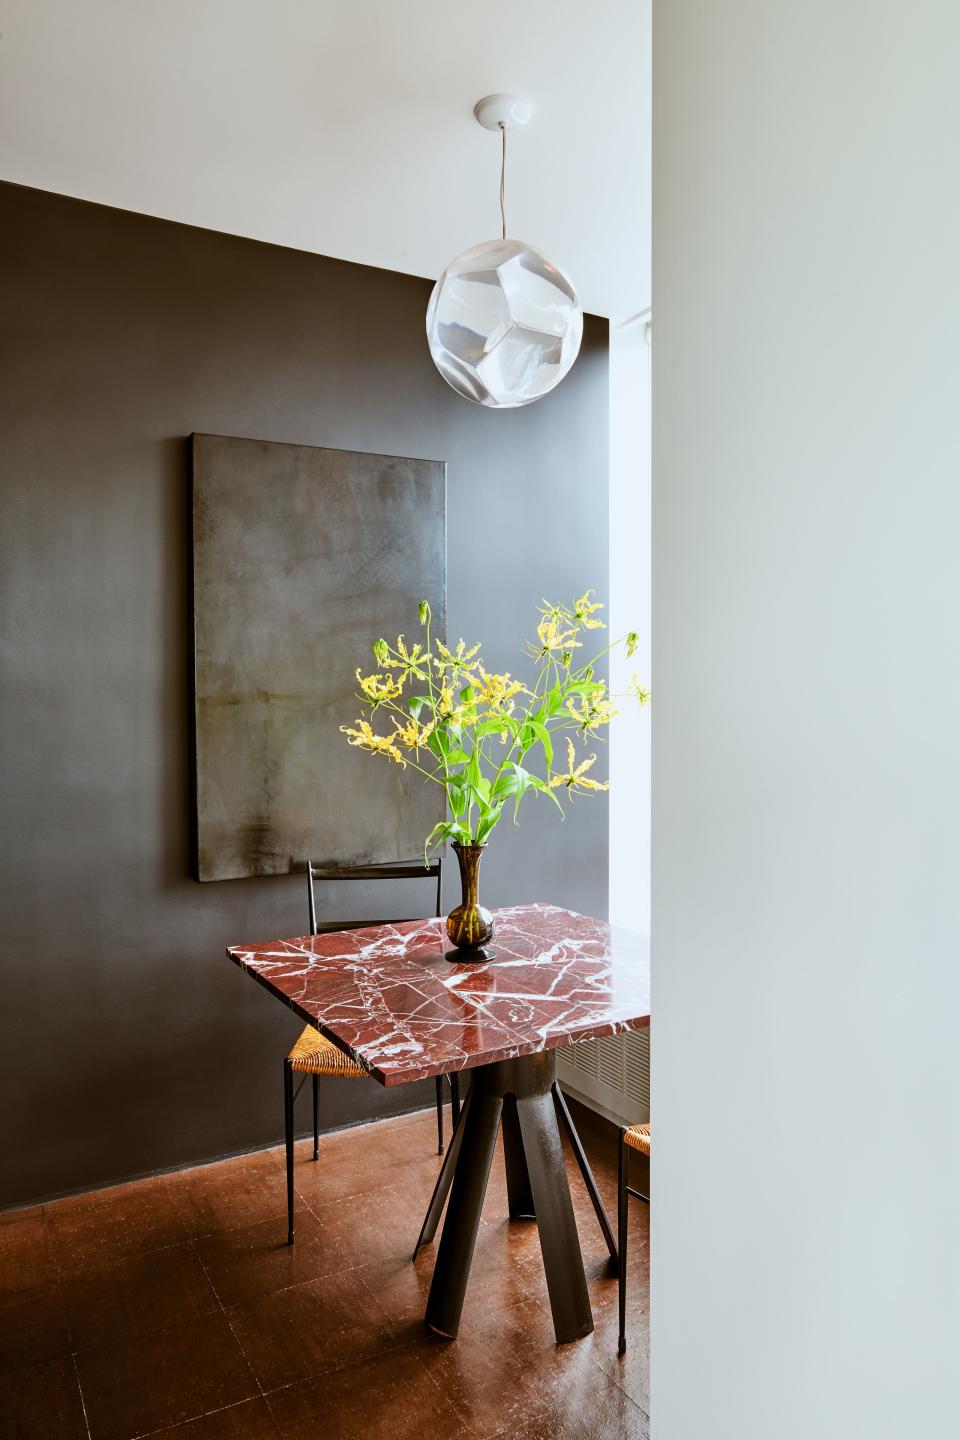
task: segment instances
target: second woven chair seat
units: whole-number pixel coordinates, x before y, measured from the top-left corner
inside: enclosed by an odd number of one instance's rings
[[[313,1075],[336,1076],[343,1078],[370,1078],[368,1073],[313,1026],[307,1024],[288,1055],[293,1071]]]
[[[628,1128],[623,1134],[624,1143],[628,1146],[650,1156],[651,1152],[651,1132],[649,1123],[641,1123]]]

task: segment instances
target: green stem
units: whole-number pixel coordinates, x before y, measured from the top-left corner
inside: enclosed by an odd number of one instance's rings
[[[432,660],[428,658],[427,667],[427,679],[431,713],[432,718],[436,723],[436,707],[432,679]],[[431,657],[431,634],[432,612],[427,604],[427,620],[426,624],[427,656]],[[441,762],[443,766],[445,778],[449,776],[449,767],[445,754],[441,753]]]

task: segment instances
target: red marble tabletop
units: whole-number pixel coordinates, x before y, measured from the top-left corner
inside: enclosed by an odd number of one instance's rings
[[[315,1026],[386,1086],[525,1055],[597,1036],[608,1035],[649,1024],[649,942],[642,936],[549,904],[533,904],[495,910],[494,959],[481,965],[453,964],[445,958],[449,945],[441,918],[231,947],[227,955],[301,1016]]]

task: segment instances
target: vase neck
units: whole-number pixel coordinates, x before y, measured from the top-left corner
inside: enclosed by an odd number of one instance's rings
[[[457,856],[460,872],[463,901],[463,905],[479,905],[479,869],[484,849],[484,845],[472,845],[466,846],[455,844],[453,848]]]

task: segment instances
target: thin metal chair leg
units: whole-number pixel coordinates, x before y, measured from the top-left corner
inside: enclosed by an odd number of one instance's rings
[[[614,1238],[612,1228],[587,1157],[558,1082],[553,1085],[553,1092],[559,1115],[568,1138],[594,1209],[610,1255],[614,1263],[618,1263],[618,1248]]]
[[[618,1241],[619,1259],[618,1282],[618,1304],[619,1326],[618,1355],[623,1355],[626,1350],[625,1319],[628,1221],[629,1154],[625,1139],[627,1127],[621,1127],[619,1134],[618,1159]]]
[[[284,1061],[284,1109],[285,1131],[287,1197],[288,1221],[288,1245],[294,1244],[294,1116],[293,1093],[293,1073],[291,1060],[287,1057]]]
[[[444,1151],[443,1128],[443,1078],[441,1074],[436,1077],[436,1103],[438,1138],[438,1149],[437,1153],[442,1155]]]
[[[451,1093],[451,1114],[452,1124],[455,1129],[458,1122],[461,1108],[459,1082],[459,1076],[458,1072],[454,1071],[449,1073],[448,1079]]]
[[[312,1077],[313,1125],[314,1136],[313,1155],[313,1160],[317,1162],[319,1151],[319,1133],[318,1129],[319,1107],[319,1090],[318,1077],[315,1073]]]
[[[412,1257],[416,1259],[420,1248],[433,1241],[450,1188],[460,1149],[464,1123],[470,1100],[469,1093],[463,1105],[452,1137],[450,1146],[439,1174]]]

